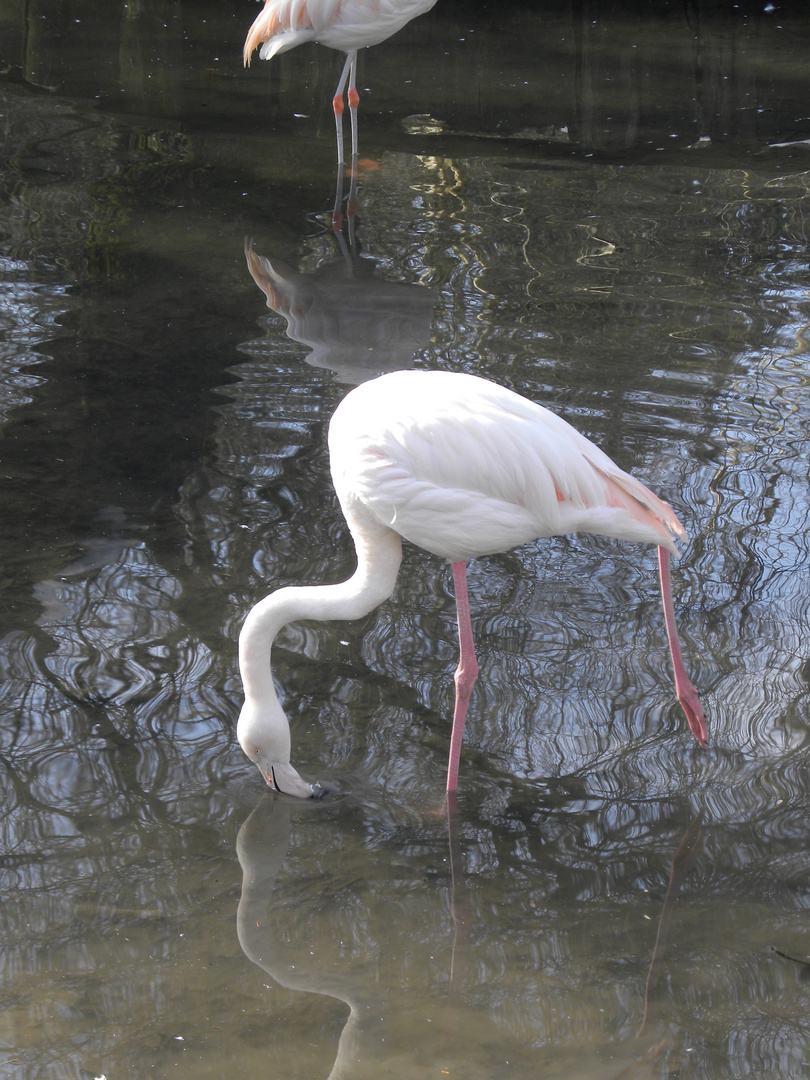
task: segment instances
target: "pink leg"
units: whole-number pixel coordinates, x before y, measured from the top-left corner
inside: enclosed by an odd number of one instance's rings
[[[446,799],[448,826],[449,851],[452,889],[451,894],[451,913],[454,925],[454,937],[451,961],[450,980],[451,984],[460,983],[463,979],[466,960],[466,949],[473,921],[472,911],[464,880],[462,851],[459,833],[459,819],[455,791],[448,791]]]
[[[347,97],[350,109],[352,153],[352,176],[356,178],[358,137],[357,128],[357,107],[359,99],[355,84],[356,76],[357,50],[348,53],[333,100],[333,109],[335,118],[337,147],[337,175],[335,201],[333,213],[333,228],[340,229],[342,225],[342,185],[344,170],[344,151],[342,122],[344,109],[344,91],[348,79]],[[356,187],[353,195],[350,188],[348,212],[351,217],[356,211]]]
[[[700,745],[705,746],[707,742],[707,731],[702,708],[697,691],[687,675],[681,651],[673,605],[670,574],[670,555],[667,549],[658,547],[661,590],[666,626],[674,672],[676,692],[690,727]]]
[[[448,793],[457,791],[461,747],[467,709],[471,692],[479,670],[475,653],[468,599],[465,562],[461,561],[452,564],[456,598],[459,635],[460,657],[455,676],[456,696],[450,747],[447,781],[447,789]]]
[[[351,74],[351,85],[353,89],[354,79],[353,67],[356,63],[356,51],[348,53],[333,100],[333,107],[336,129],[338,166],[340,174],[344,161],[343,134],[342,124],[344,108],[343,95],[347,80]],[[353,139],[356,123],[356,100],[352,107],[350,92],[350,109],[352,109],[352,119]],[[356,96],[356,89],[353,94]]]
[[[342,124],[344,107],[344,103],[342,93],[336,93],[333,99],[333,110],[335,118],[338,169],[341,174],[344,161],[343,144],[343,133]]]
[[[359,149],[357,108],[359,104],[359,94],[356,88],[357,51],[351,54],[351,68],[347,95],[347,99],[350,110],[351,132],[352,162],[352,169],[356,172]]]

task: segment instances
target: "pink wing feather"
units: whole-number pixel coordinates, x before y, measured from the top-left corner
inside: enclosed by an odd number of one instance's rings
[[[255,49],[275,36],[282,33],[299,30],[312,30],[314,26],[307,0],[266,0],[265,6],[250,28],[245,43],[243,54],[244,66],[250,66],[252,54]]]

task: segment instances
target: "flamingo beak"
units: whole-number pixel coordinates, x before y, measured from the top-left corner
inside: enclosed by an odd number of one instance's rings
[[[262,771],[268,786],[281,793],[305,799],[321,798],[329,792],[319,783],[312,785],[303,780],[294,768],[288,764],[274,763],[268,764]]]

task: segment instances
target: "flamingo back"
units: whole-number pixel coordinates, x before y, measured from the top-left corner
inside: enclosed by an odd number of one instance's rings
[[[386,525],[413,543],[453,562],[509,549],[540,537],[583,531],[665,546],[677,555],[674,539],[686,534],[673,510],[559,416],[499,385],[471,375],[445,372],[399,371],[357,386],[339,405],[330,424],[329,442],[333,479],[344,513],[355,535],[372,522]]]
[[[308,40],[314,40],[328,47],[347,52],[375,45],[390,37],[414,18],[431,9],[437,0],[266,0],[264,8],[249,30],[244,47],[244,64],[249,67],[252,52],[261,45],[260,57],[267,60]]]

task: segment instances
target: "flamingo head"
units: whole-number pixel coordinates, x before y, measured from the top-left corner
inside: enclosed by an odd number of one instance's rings
[[[294,767],[289,763],[290,749],[289,723],[274,693],[270,699],[258,703],[252,698],[246,699],[241,710],[237,727],[238,740],[246,756],[257,766],[268,786],[279,792],[304,799],[320,798],[328,792],[319,784],[310,784],[302,779]]]

